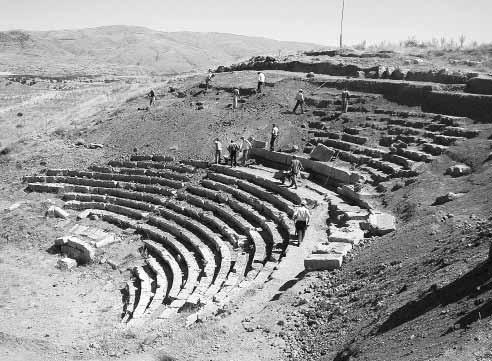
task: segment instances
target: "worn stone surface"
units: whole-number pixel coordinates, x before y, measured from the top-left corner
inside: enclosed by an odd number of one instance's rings
[[[358,226],[356,227],[352,225],[348,227],[339,228],[332,225],[329,230],[330,233],[327,239],[331,242],[348,243],[353,245],[357,245],[364,237],[364,233]]]
[[[313,254],[307,257],[304,261],[304,265],[305,269],[309,271],[324,270],[332,270],[340,268],[342,264],[343,260],[343,254],[328,253],[330,254]]]
[[[50,217],[54,217],[66,219],[69,217],[69,213],[59,207],[55,206],[50,206],[47,211],[46,214],[46,215]]]
[[[317,246],[313,252],[313,253],[318,254],[341,254],[342,256],[346,256],[352,249],[353,248],[352,244],[348,243],[336,242],[331,242],[327,244],[321,244]]]
[[[368,224],[369,222],[369,229],[372,234],[381,236],[396,230],[396,224],[395,217],[389,214],[378,212],[369,215]]]
[[[330,161],[335,153],[336,152],[332,149],[322,144],[318,144],[313,150],[310,155],[310,158],[315,160],[322,161]]]

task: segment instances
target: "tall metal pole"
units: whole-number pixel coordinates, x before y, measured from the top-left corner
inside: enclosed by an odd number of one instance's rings
[[[344,8],[345,0],[342,0],[342,11],[341,16],[340,33],[340,48],[343,48],[343,28],[344,12]]]

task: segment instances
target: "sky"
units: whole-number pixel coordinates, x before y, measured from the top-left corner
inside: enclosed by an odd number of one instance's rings
[[[29,30],[46,30],[71,29],[109,25],[137,25],[164,31],[182,31],[217,32],[266,37],[281,40],[301,41],[327,45],[337,45],[340,31],[341,0],[140,0],[0,0],[0,30],[22,29]],[[443,37],[457,39],[462,33],[468,41],[492,42],[492,0],[345,0],[344,44],[353,45],[365,40],[370,44],[376,44],[382,41],[396,42],[413,37],[419,40],[429,40]]]

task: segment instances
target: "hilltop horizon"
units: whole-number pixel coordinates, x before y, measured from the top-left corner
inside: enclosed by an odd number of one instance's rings
[[[215,32],[166,32],[139,26],[112,25],[93,28],[33,31],[19,29],[0,32],[0,70],[8,72],[61,73],[112,74],[145,75],[168,75],[200,70],[225,64],[227,65],[257,55],[283,55],[325,47],[314,43],[280,41],[267,38]]]

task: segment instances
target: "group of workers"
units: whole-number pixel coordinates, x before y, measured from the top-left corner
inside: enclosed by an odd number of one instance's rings
[[[238,143],[233,140],[228,144],[227,148],[231,167],[236,167],[238,164],[238,156],[240,156],[242,166],[246,166],[252,146],[251,142],[243,136]],[[310,214],[305,201],[302,201],[300,206],[296,207],[293,217],[299,244],[303,241],[306,230],[310,220]],[[288,187],[298,188],[297,180],[303,169],[302,164],[296,155],[293,155],[290,167],[287,172],[283,172],[282,183],[284,183],[286,179],[290,179],[291,183]],[[299,89],[295,97],[296,103],[291,113],[297,114],[297,109],[300,108],[302,115],[304,112],[305,99],[303,89]],[[214,158],[216,164],[220,163],[223,156],[223,147],[218,137],[214,139]],[[277,125],[273,123],[270,135],[270,142],[269,147],[271,151],[274,151],[276,143],[279,137],[279,129]],[[341,95],[341,109],[343,113],[348,112],[350,93],[345,88]],[[262,72],[258,72],[257,94],[262,93],[265,85],[265,74]],[[234,88],[232,93],[233,97],[232,109],[237,110],[240,96],[240,92],[239,88]],[[209,88],[215,75],[210,69],[205,80],[205,93]],[[153,89],[147,94],[150,100],[149,107],[154,106],[156,99],[156,95]]]
[[[237,167],[238,152],[241,156],[241,162],[242,166],[247,166],[247,162],[249,157],[249,153],[252,147],[251,142],[243,136],[242,136],[239,144],[232,140],[227,147],[229,155],[230,167]],[[293,216],[299,246],[302,242],[310,219],[310,213],[304,200],[300,204],[295,210]],[[281,179],[283,184],[285,183],[285,179],[290,179],[291,183],[288,187],[293,187],[298,190],[298,185],[297,180],[303,169],[302,164],[296,155],[293,155],[288,171],[284,172]],[[218,137],[214,139],[214,158],[216,164],[220,164],[223,154],[223,147]],[[279,130],[275,123],[272,128],[270,145],[272,149],[279,133]]]
[[[292,113],[296,114],[297,109],[300,107],[302,115],[304,112],[304,108],[305,100],[304,96],[303,89],[299,89],[295,97],[296,102],[294,107]],[[346,89],[341,92],[341,107],[342,113],[346,113],[348,110],[350,94],[348,90]],[[258,79],[256,92],[258,94],[262,93],[265,85],[265,80],[266,78],[264,73],[260,71],[256,74],[258,74]],[[235,87],[233,90],[233,98],[232,109],[236,110],[238,107],[240,92],[239,88]],[[206,93],[211,86],[211,83],[215,75],[210,68],[205,79],[205,91]],[[149,103],[149,107],[155,104],[156,98],[156,94],[152,88],[147,95],[150,99]]]

